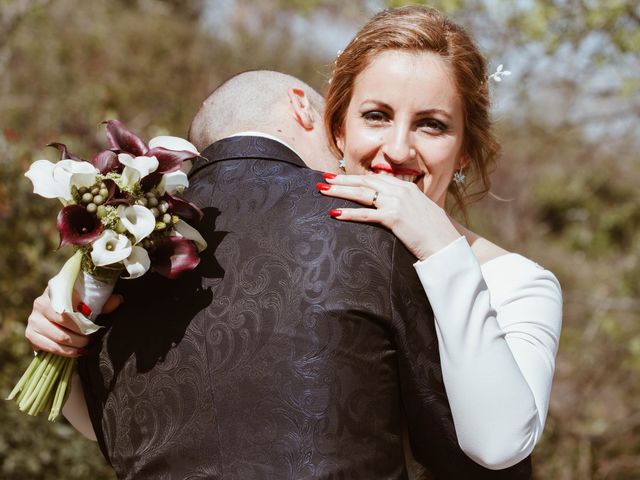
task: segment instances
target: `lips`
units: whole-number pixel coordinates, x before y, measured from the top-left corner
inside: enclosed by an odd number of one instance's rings
[[[382,164],[377,165],[371,165],[370,170],[375,174],[379,174],[392,175],[397,178],[401,180],[410,182],[414,183],[422,176],[422,172],[417,170],[399,167],[394,167],[390,165]]]

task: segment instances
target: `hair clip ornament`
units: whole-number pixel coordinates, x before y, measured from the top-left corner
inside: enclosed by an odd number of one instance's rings
[[[504,76],[505,77],[511,75],[511,72],[507,70],[503,70],[503,64],[499,64],[495,72],[493,74],[489,75],[489,79],[491,79],[498,83],[502,81],[502,77]]]

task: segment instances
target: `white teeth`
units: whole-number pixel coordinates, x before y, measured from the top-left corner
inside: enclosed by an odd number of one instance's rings
[[[397,178],[401,179],[401,180],[413,183],[418,177],[414,175],[398,175]]]
[[[418,179],[418,176],[414,175],[409,175],[401,174],[395,175],[392,173],[388,171],[384,170],[377,170],[378,169],[371,171],[375,174],[382,175],[387,175],[394,176],[399,179],[405,181],[413,183],[414,182]]]

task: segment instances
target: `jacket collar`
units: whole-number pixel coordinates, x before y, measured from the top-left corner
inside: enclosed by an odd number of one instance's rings
[[[308,168],[299,156],[288,147],[279,141],[260,136],[235,136],[222,139],[212,144],[203,151],[198,158],[194,160],[189,176],[208,165],[219,162],[237,159],[245,159],[247,158],[286,162],[301,168]]]

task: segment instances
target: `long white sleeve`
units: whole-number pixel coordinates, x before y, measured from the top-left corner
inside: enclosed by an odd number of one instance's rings
[[[562,300],[560,286],[554,275],[526,258],[516,254],[507,254],[480,266],[465,238],[461,237],[427,259],[414,265],[434,311],[444,382],[451,407],[459,443],[464,452],[476,462],[490,469],[503,469],[515,464],[530,454],[541,435],[546,417],[562,320]]]

